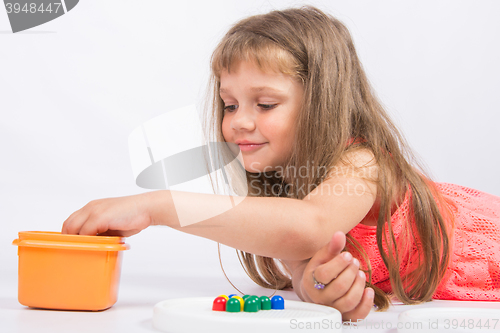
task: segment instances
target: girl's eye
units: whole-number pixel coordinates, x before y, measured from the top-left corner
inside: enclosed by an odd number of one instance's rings
[[[227,105],[229,106],[225,106],[223,110],[226,111],[231,112],[235,110],[236,110],[237,106],[238,105]]]
[[[274,108],[278,105],[276,104],[258,104],[259,107],[265,110],[269,110]]]
[[[270,110],[276,107],[278,105],[276,104],[257,104],[257,106],[264,110]],[[238,105],[228,105],[224,107],[224,111],[227,112],[231,112],[235,111],[238,107]]]

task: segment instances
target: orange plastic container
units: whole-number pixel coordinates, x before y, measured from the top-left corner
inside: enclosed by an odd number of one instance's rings
[[[31,307],[65,310],[80,310],[97,311],[107,309],[116,303],[121,269],[122,251],[130,248],[121,237],[69,235],[56,232],[27,231],[19,233],[19,239],[13,240],[13,245],[18,246],[19,265],[18,270],[18,299],[21,304]]]

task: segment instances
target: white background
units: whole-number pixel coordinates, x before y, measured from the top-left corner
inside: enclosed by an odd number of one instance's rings
[[[375,90],[416,152],[426,164],[436,180],[455,183],[500,195],[498,138],[500,74],[499,19],[500,1],[421,1],[230,1],[166,1],[84,0],[64,16],[28,31],[12,34],[6,12],[0,7],[0,224],[0,275],[9,277],[12,284],[2,286],[0,297],[16,298],[17,248],[10,244],[20,230],[59,231],[64,220],[92,199],[128,195],[145,192],[135,185],[128,155],[128,134],[145,121],[169,111],[202,100],[207,80],[210,54],[218,41],[231,25],[241,18],[273,9],[310,3],[338,17],[351,31],[361,60]],[[171,272],[221,276],[216,243],[164,227],[154,227],[126,240],[133,248],[125,253],[122,277],[145,283]],[[233,252],[226,248],[224,257],[230,277],[243,276]]]

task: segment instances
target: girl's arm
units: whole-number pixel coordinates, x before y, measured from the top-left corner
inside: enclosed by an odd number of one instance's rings
[[[273,197],[250,197],[240,198],[241,202],[232,208],[220,214],[202,221],[183,226],[179,221],[178,215],[185,217],[191,213],[195,221],[199,211],[204,213],[213,212],[212,216],[228,207],[229,200],[227,196],[163,190],[149,193],[152,204],[151,217],[153,225],[165,225],[186,233],[210,239],[234,248],[247,252],[268,257],[292,260],[298,260],[311,257],[315,248],[308,244],[314,242],[311,229],[316,229],[319,218],[317,211],[309,202],[293,199]]]
[[[302,200],[273,197],[247,197],[233,208],[221,214],[197,223],[181,226],[176,211],[181,215],[189,213],[195,214],[200,211],[224,211],[228,205],[228,196],[169,191],[165,190],[150,192],[134,196],[96,200],[71,215],[64,223],[62,232],[87,235],[106,234],[114,234],[128,236],[136,233],[150,225],[166,225],[184,232],[210,239],[246,252],[269,257],[293,261],[309,259],[330,240],[335,231],[349,232],[368,213],[375,200],[375,185],[349,173],[348,166],[340,168]],[[351,159],[356,166],[362,166],[371,162],[371,153],[354,153]],[[377,168],[373,165],[364,169],[371,173]],[[171,196],[175,194],[175,205]]]
[[[349,156],[351,162],[361,169],[354,173],[352,166],[344,165],[334,170],[336,175],[332,175],[302,200],[277,197],[245,197],[241,203],[217,216],[188,226],[181,226],[174,212],[172,195],[175,195],[175,209],[182,214],[194,209],[205,211],[222,211],[228,204],[227,196],[183,192],[157,191],[152,194],[155,208],[152,213],[153,224],[167,225],[181,231],[213,240],[243,251],[263,256],[293,261],[311,258],[318,250],[328,243],[336,231],[348,232],[366,216],[375,202],[376,185],[364,180],[360,176],[375,178],[376,167],[373,163],[372,154],[366,151],[359,150]]]

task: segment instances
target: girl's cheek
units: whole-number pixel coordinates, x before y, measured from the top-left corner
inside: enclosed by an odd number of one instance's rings
[[[222,131],[222,134],[225,140],[225,141],[229,141],[228,140],[230,136],[230,119],[227,118],[229,117],[224,117],[222,123],[221,127]]]
[[[270,134],[272,136],[277,139],[279,139],[284,136],[289,136],[290,132],[291,128],[292,129],[289,123],[290,120],[285,118],[274,118],[268,120],[265,125],[266,131],[266,133]]]
[[[282,117],[278,117],[274,115],[266,115],[266,116],[262,118],[260,122],[260,127],[266,128],[265,129],[269,132],[274,133],[274,131],[280,131],[280,128],[285,124],[286,120]]]

